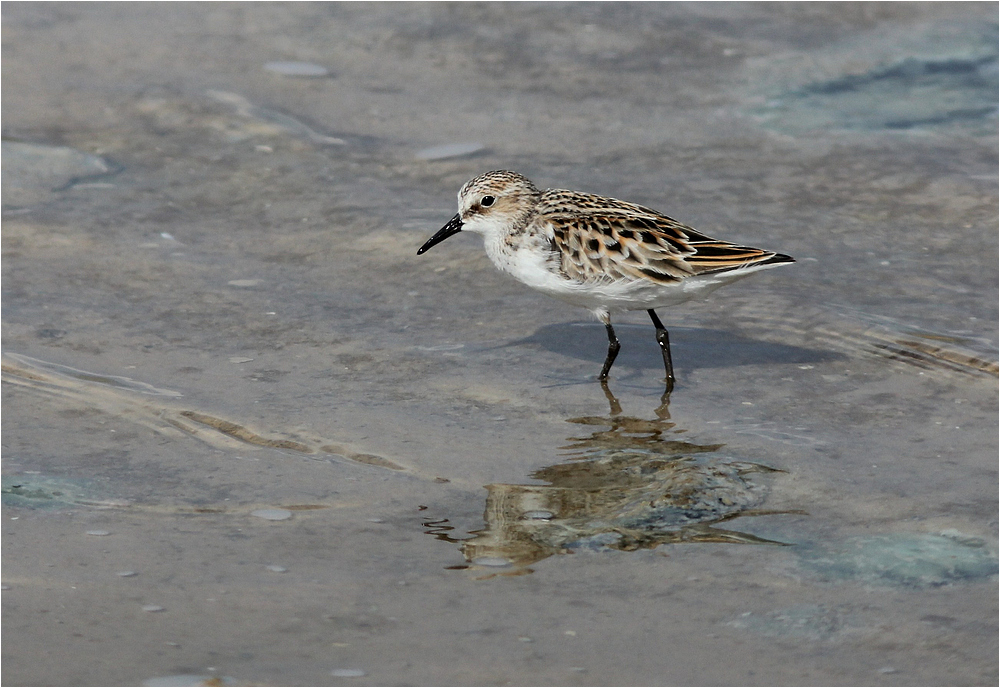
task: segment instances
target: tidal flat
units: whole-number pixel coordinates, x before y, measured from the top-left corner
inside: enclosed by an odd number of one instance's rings
[[[997,24],[995,3],[603,4],[4,3],[2,8],[3,684],[16,685],[997,685],[997,518]],[[596,380],[607,346],[603,327],[585,312],[531,291],[493,269],[476,236],[459,235],[419,258],[415,250],[455,213],[455,194],[465,181],[489,169],[515,169],[541,186],[577,189],[645,204],[716,237],[793,255],[797,262],[659,313],[670,332],[678,386],[664,404],[662,359],[644,312],[615,320],[622,349],[605,390]]]

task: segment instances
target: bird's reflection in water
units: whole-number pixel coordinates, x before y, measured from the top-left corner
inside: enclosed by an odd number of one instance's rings
[[[718,526],[737,517],[788,512],[761,511],[767,488],[758,477],[777,469],[719,454],[722,444],[700,444],[680,438],[684,431],[671,422],[666,394],[651,421],[623,415],[618,399],[603,385],[610,407],[609,416],[570,418],[568,422],[595,428],[589,435],[569,438],[568,461],[536,470],[530,478],[546,481],[548,485],[494,484],[486,486],[485,528],[471,532],[471,538],[455,538],[447,519],[424,522],[427,532],[449,542],[459,543],[467,564],[451,568],[481,568],[488,576],[530,574],[529,565],[550,556],[582,551],[651,549],[665,543],[698,542],[781,545],[785,544]]]

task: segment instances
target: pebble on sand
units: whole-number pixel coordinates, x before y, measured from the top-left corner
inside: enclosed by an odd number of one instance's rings
[[[329,75],[329,71],[323,66],[312,63],[292,61],[277,61],[265,63],[264,68],[267,71],[285,76],[297,77],[314,78],[325,77]]]
[[[454,143],[435,146],[421,150],[416,153],[417,159],[432,161],[471,155],[483,151],[484,147],[481,143]]]
[[[262,519],[274,521],[286,520],[292,517],[292,512],[285,509],[272,508],[274,509],[258,509],[251,512],[251,515]]]
[[[177,675],[154,677],[144,680],[140,685],[146,687],[174,687],[197,686],[233,686],[238,684],[235,678],[228,676],[221,677],[210,675],[181,674]]]
[[[344,678],[362,677],[366,675],[365,671],[358,669],[335,669],[330,672],[332,676]]]
[[[87,535],[96,536],[105,536],[110,535],[110,532],[105,530],[89,530],[85,532]]]
[[[165,608],[159,605],[153,604],[148,604],[141,607],[143,611],[152,613],[165,611]]]

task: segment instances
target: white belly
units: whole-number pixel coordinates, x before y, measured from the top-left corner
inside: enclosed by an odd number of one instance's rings
[[[495,265],[531,288],[577,306],[599,313],[610,313],[668,307],[706,296],[716,289],[769,266],[730,271],[721,273],[688,277],[678,282],[664,284],[648,280],[628,280],[579,282],[567,279],[553,270],[542,252],[522,249],[510,253],[486,250]]]

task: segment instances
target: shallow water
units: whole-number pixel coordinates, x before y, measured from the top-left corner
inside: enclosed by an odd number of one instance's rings
[[[997,684],[997,213],[996,5],[297,5],[97,5],[4,3],[3,206],[3,682],[16,684],[303,685]],[[670,329],[678,386],[664,405],[659,351],[644,313],[618,319],[623,348],[605,390],[595,380],[607,346],[601,325],[494,272],[475,237],[460,235],[418,258],[415,250],[454,213],[455,193],[467,178],[496,167],[516,169],[539,183],[612,195],[655,207],[712,235],[792,254],[798,261],[659,314]]]

